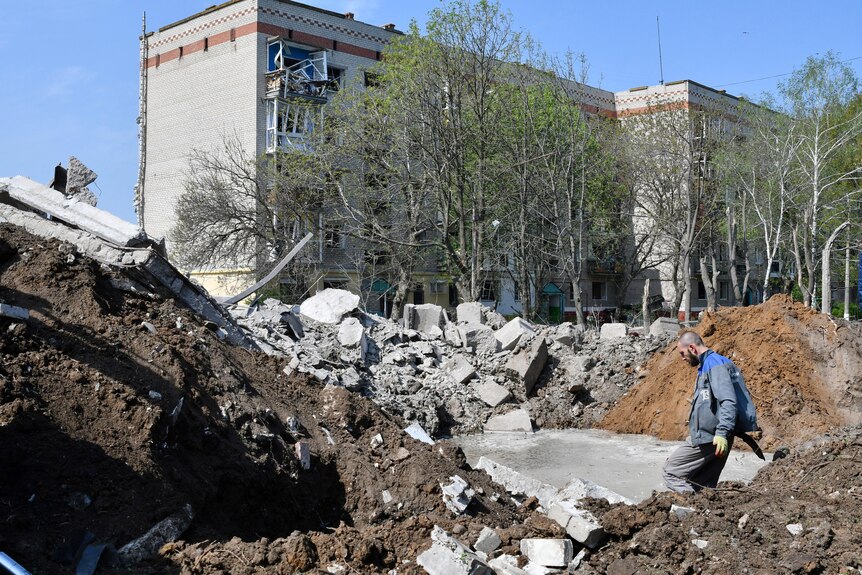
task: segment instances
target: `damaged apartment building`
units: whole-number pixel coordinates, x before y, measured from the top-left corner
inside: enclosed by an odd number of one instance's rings
[[[352,13],[342,14],[287,0],[231,0],[144,35],[146,115],[143,123],[146,141],[142,181],[136,200],[141,227],[153,238],[167,238],[176,221],[176,203],[182,193],[190,151],[219,148],[227,134],[234,135],[245,150],[257,157],[282,148],[303,147],[307,132],[313,129],[318,109],[324,114],[326,102],[345,81],[372,81],[369,70],[381,60],[381,55],[392,38],[400,34],[391,23],[379,26],[357,21]],[[615,92],[580,84],[577,90],[584,113],[622,119],[649,111],[649,100],[657,98],[686,110],[707,106],[734,106],[737,98],[688,80]],[[387,314],[391,290],[386,276],[362,282],[339,252],[345,249],[346,237],[335,241],[319,232],[305,249],[314,254],[317,278],[310,291],[334,286],[362,292],[368,311]],[[613,262],[589,260],[581,286],[581,300],[586,312],[599,312],[642,300],[643,277],[632,282],[626,293],[617,293],[615,278],[619,272]],[[407,303],[432,303],[448,307],[457,305],[457,298],[444,273],[430,266],[417,271],[413,291],[407,295]],[[255,272],[251,263],[244,269],[191,270],[191,275],[216,296],[232,295],[253,282]],[[572,284],[562,280],[548,282],[537,296],[546,318],[556,322],[574,317]],[[504,273],[486,281],[481,297],[484,303],[507,315],[521,312],[514,285]],[[672,285],[658,269],[652,281],[652,302],[672,301]],[[701,289],[692,289],[692,311],[704,308],[706,301]],[[718,304],[732,304],[729,290],[722,287]]]

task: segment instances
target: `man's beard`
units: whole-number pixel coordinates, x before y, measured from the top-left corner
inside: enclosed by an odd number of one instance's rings
[[[694,354],[687,350],[686,351],[686,359],[691,366],[695,367],[699,365],[699,361],[698,356]]]

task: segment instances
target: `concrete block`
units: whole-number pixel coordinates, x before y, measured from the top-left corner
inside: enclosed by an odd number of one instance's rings
[[[475,369],[462,355],[457,355],[448,361],[443,365],[443,369],[452,379],[456,384],[462,384],[472,378],[476,373]]]
[[[417,564],[424,568],[429,575],[494,575],[492,571],[472,552],[465,546],[449,535],[442,529],[435,525],[432,531],[431,537],[433,542],[432,546],[417,557]]]
[[[569,536],[580,543],[592,549],[599,545],[605,538],[605,534],[598,520],[589,512],[578,508],[571,501],[558,501],[553,503],[548,511],[548,517],[556,522],[564,528]]]
[[[492,354],[497,352],[497,343],[494,332],[490,327],[480,324],[473,323],[471,324],[459,325],[457,328],[464,346],[476,354]]]
[[[338,337],[339,343],[343,346],[349,348],[359,349],[360,353],[360,358],[364,361],[368,346],[368,342],[366,337],[364,328],[357,318],[350,317],[343,320],[339,326]]]
[[[484,310],[485,306],[479,302],[465,302],[458,305],[456,309],[456,318],[458,323],[479,324],[484,324],[485,322]]]
[[[582,355],[577,355],[572,360],[572,364],[575,369],[581,372],[585,373],[589,371],[595,365],[595,361],[592,356]]]
[[[356,390],[361,388],[361,377],[359,373],[355,368],[351,366],[344,370],[339,377],[340,384],[344,387],[350,390]]]
[[[433,445],[434,441],[422,427],[417,423],[413,423],[403,430],[412,437],[417,440],[424,443]]]
[[[508,492],[514,495],[521,495],[525,497],[536,497],[543,508],[548,509],[556,499],[558,490],[553,486],[529,477],[496,462],[486,457],[481,456],[475,468],[485,471],[493,481],[505,487]]]
[[[164,519],[155,525],[145,534],[121,547],[117,552],[121,561],[125,565],[133,565],[156,556],[160,548],[167,543],[177,540],[188,528],[192,522],[194,516],[191,505],[186,505],[182,510]]]
[[[484,432],[491,432],[495,431],[504,432],[532,432],[532,426],[529,414],[525,409],[517,409],[502,415],[494,416],[488,419],[483,428]]]
[[[796,536],[800,534],[804,531],[803,525],[798,523],[790,524],[786,525],[786,528],[791,535]]]
[[[677,318],[669,318],[659,317],[650,326],[649,331],[649,335],[654,336],[661,336],[666,334],[675,335],[680,331],[680,324]]]
[[[97,174],[86,166],[79,160],[73,156],[69,158],[69,165],[67,169],[67,179],[65,191],[66,195],[71,196],[76,195],[85,190],[88,185],[94,182],[97,178]]]
[[[0,316],[10,318],[12,319],[25,320],[29,319],[29,312],[27,309],[7,304],[0,303]]]
[[[605,340],[613,339],[627,336],[627,325],[623,323],[606,323],[601,326],[600,339]]]
[[[506,365],[506,370],[517,375],[524,386],[525,392],[528,396],[531,393],[548,359],[547,344],[543,336],[535,340],[530,347],[526,348],[515,354],[509,359]]]
[[[427,304],[415,305],[409,304],[405,306],[404,315],[404,324],[406,329],[413,329],[421,333],[429,333],[433,327],[441,329],[447,324],[446,317],[443,308],[434,304]]]
[[[575,502],[585,498],[604,499],[612,504],[623,503],[629,505],[633,505],[634,501],[615,492],[603,486],[597,484],[591,481],[578,478],[573,478],[559,491],[558,498],[561,500],[569,500]]]
[[[280,321],[282,324],[286,325],[293,334],[294,339],[300,339],[304,337],[304,326],[300,317],[292,312],[286,312],[281,314]]]
[[[503,327],[497,331],[494,335],[499,344],[499,350],[511,350],[515,348],[522,338],[531,337],[536,333],[534,327],[528,322],[520,318],[514,318]]]
[[[480,381],[471,384],[478,397],[490,407],[495,407],[507,401],[512,395],[508,389],[492,381]]]
[[[464,479],[457,475],[450,477],[450,483],[446,484],[440,483],[442,493],[444,502],[447,508],[454,513],[461,514],[467,509],[475,496],[475,492]]]
[[[328,288],[307,299],[300,306],[300,314],[315,321],[328,324],[339,324],[344,317],[358,308],[360,299],[358,295],[345,290]]]
[[[495,530],[486,526],[482,529],[473,546],[474,550],[489,555],[498,549],[502,542],[501,539]]]
[[[525,538],[520,541],[520,552],[524,555],[533,563],[548,567],[566,567],[574,556],[572,541],[565,539]]]

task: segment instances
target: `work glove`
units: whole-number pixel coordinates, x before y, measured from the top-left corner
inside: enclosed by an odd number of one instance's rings
[[[716,447],[715,454],[717,457],[721,457],[727,454],[728,450],[728,441],[726,438],[716,435],[712,442]]]

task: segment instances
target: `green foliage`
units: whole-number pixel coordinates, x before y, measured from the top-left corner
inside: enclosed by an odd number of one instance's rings
[[[860,310],[859,304],[851,302],[849,308],[850,311],[849,316],[852,320],[862,319],[862,310]],[[831,314],[835,317],[843,317],[844,313],[844,306],[843,302],[835,302],[832,307]]]

